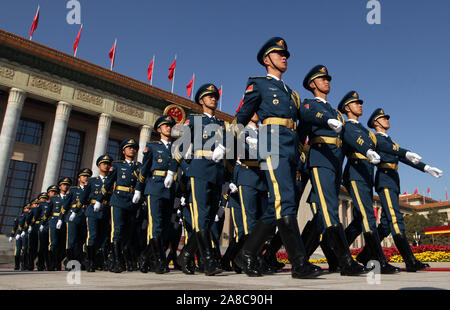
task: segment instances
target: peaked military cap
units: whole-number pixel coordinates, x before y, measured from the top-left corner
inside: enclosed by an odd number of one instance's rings
[[[359,102],[362,104],[363,102],[364,101],[359,98],[359,94],[356,91],[352,90],[346,94],[340,102],[338,106],[338,110],[343,113],[346,113],[345,108],[346,105],[353,102]]]
[[[138,144],[134,138],[128,138],[124,140],[123,140],[121,144],[121,150],[123,150],[127,147],[132,147],[136,149],[139,149],[139,145]]]
[[[70,186],[72,185],[72,180],[70,178],[66,177],[65,178],[61,178],[58,182],[58,186],[62,184],[66,184]],[[59,190],[58,191],[59,193]]]
[[[99,166],[99,164],[103,163],[107,163],[111,164],[113,160],[110,156],[106,155],[101,155],[101,156],[97,158],[96,163],[97,166]]]
[[[37,200],[38,200],[42,198],[44,198],[48,200],[49,196],[48,196],[47,192],[42,192],[38,195]]]
[[[57,185],[52,185],[47,188],[47,193],[51,191],[58,193],[59,193],[59,189]]]
[[[84,169],[80,169],[78,173],[78,177],[82,176],[86,176],[91,177],[92,175],[93,174],[91,169],[87,168],[82,168]]]
[[[328,78],[329,82],[330,80],[331,82],[332,78],[328,73],[328,71],[326,67],[322,65],[317,65],[310,70],[304,79],[303,84],[304,88],[310,91],[312,91],[312,90],[309,85],[313,80],[317,78],[322,77]]]
[[[171,125],[169,126],[174,126],[176,123],[173,117],[169,115],[161,115],[156,121],[154,125],[154,128],[155,130],[159,128],[161,125],[166,124]]]
[[[380,118],[383,117],[387,117],[385,118],[390,119],[390,115],[385,114],[384,110],[381,108],[379,108],[375,110],[370,117],[367,124],[368,127],[374,129],[374,122]]]
[[[219,96],[219,91],[215,85],[210,83],[200,86],[200,87],[197,91],[195,97],[195,102],[198,104],[200,104],[200,100],[203,96],[211,94],[215,95],[218,100]]]
[[[273,52],[283,52],[288,59],[290,57],[290,53],[289,53],[286,41],[283,38],[279,37],[274,37],[270,39],[262,46],[257,55],[257,59],[260,64],[264,66],[264,58],[268,55]]]

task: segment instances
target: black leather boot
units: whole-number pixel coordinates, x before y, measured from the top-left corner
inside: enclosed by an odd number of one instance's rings
[[[152,245],[148,244],[147,245],[145,248],[142,252],[139,259],[139,270],[143,273],[147,273],[149,270],[149,258],[151,254],[151,246]]]
[[[281,270],[285,265],[285,264],[278,261],[276,255],[282,245],[281,237],[279,232],[278,231],[275,235],[265,247],[264,259],[266,262],[274,272],[277,272]]]
[[[198,246],[200,253],[201,259],[203,259],[205,275],[210,276],[217,274],[222,272],[217,261],[212,247],[210,231],[208,230],[201,230],[196,233],[197,238]]]
[[[188,241],[184,246],[180,254],[177,258],[177,263],[181,266],[183,273],[188,274],[195,274],[195,262],[194,260],[195,254],[197,250],[197,243],[196,232],[192,232],[189,238],[188,237]]]
[[[14,270],[20,270],[20,256],[16,256],[14,257],[15,259],[15,265]]]
[[[321,268],[310,263],[309,263],[299,230],[297,219],[295,215],[287,215],[278,220],[277,221],[277,225],[280,232],[280,236],[288,254],[288,258],[292,266],[292,278],[313,278],[319,276],[323,272]]]
[[[162,241],[160,237],[158,237],[150,240],[150,244],[152,248],[152,251],[154,259],[154,269],[153,271],[158,274],[162,274],[168,272],[166,266],[167,268],[166,257],[162,246]]]
[[[231,271],[233,270],[231,266],[231,255],[234,251],[237,246],[237,244],[235,238],[231,238],[229,245],[223,256],[221,257],[220,262],[221,269],[225,271]]]
[[[307,257],[310,258],[311,256],[315,251],[319,245],[320,243],[320,236],[321,232],[317,230],[317,225],[312,221],[308,221],[305,226],[301,234],[302,239],[306,253]]]
[[[356,262],[352,258],[342,225],[339,224],[328,227],[325,232],[327,236],[329,245],[335,254],[339,262],[340,270],[341,268],[340,274],[344,276],[355,276],[369,272],[365,267],[360,265]]]
[[[333,273],[340,272],[341,270],[339,266],[339,262],[335,254],[331,248],[328,239],[327,234],[323,234],[322,239],[321,243],[320,241],[320,246],[325,257],[327,261],[328,266],[328,273]]]
[[[56,265],[56,255],[53,250],[52,252],[51,249],[47,254],[47,270],[50,271],[55,271]]]
[[[257,256],[259,251],[264,245],[267,240],[275,231],[275,227],[260,220],[256,225],[252,232],[248,235],[240,254],[240,258],[235,261],[241,269],[250,277],[258,277],[262,276],[261,272],[258,269],[258,263]]]
[[[416,259],[408,242],[406,236],[399,234],[397,234],[393,236],[394,241],[397,248],[403,258],[405,262],[407,272],[414,272],[425,269],[430,267],[429,264],[423,263]]]
[[[400,268],[391,265],[387,262],[382,249],[380,241],[377,230],[371,231],[363,234],[366,244],[366,245],[370,250],[371,255],[372,259],[377,260],[380,264],[380,270],[381,274],[392,274],[400,272]]]
[[[235,248],[233,248],[233,250],[230,254],[231,264],[232,268],[236,273],[241,274],[242,272],[242,266],[244,266],[244,264],[242,256],[242,249],[245,243],[248,238],[248,235],[245,235],[240,238],[236,244]]]
[[[28,269],[28,254],[25,252],[21,257],[21,271],[24,271]]]
[[[122,265],[122,250],[121,246],[119,242],[114,242],[113,245],[113,261],[112,272],[116,273],[120,273],[124,271],[124,269]]]
[[[86,246],[87,250],[87,255],[88,261],[87,268],[87,272],[95,272],[95,257],[96,253],[95,248],[94,246]]]
[[[66,262],[65,267],[64,265],[66,271],[70,271],[71,269],[68,264],[70,261],[74,260],[74,254],[73,249],[66,249]]]

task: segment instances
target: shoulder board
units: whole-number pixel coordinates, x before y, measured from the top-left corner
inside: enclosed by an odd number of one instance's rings
[[[271,77],[267,76],[256,76],[252,77],[249,77],[249,79],[273,79]]]
[[[115,161],[111,162],[113,163],[122,163],[126,161],[123,160],[117,160]]]

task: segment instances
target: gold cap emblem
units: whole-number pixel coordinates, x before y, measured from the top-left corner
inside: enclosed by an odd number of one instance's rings
[[[358,98],[358,93],[356,92],[354,92],[352,96],[355,98]]]
[[[326,67],[322,67],[319,71],[325,73],[327,73],[327,71]]]
[[[287,48],[285,46],[285,41],[283,40],[281,40],[279,41],[275,44],[283,48],[283,49]]]
[[[210,85],[207,89],[208,90],[215,91],[215,89],[214,85]]]

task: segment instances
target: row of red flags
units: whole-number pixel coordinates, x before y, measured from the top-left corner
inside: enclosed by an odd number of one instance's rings
[[[416,188],[413,194],[416,195],[420,195],[419,192],[420,191]],[[408,194],[407,192],[403,192],[405,193],[401,194],[406,196],[406,204],[408,201]],[[445,193],[446,197],[446,201],[448,201],[448,194],[446,189]],[[428,187],[427,189],[427,193],[429,196],[430,192],[430,187]],[[425,204],[425,195],[421,195],[423,196],[423,204]]]
[[[114,66],[116,55],[117,39],[115,39],[114,43],[111,49],[108,53],[109,58],[111,63],[109,68],[112,70]],[[33,21],[30,32],[30,40],[32,40],[33,35],[38,26],[40,6],[39,5]],[[172,83],[172,94],[173,92],[174,80],[176,65],[177,60],[175,55],[175,59],[169,68],[169,73],[168,78]],[[155,58],[154,55],[147,69],[147,79],[152,85],[153,78],[153,74]],[[77,52],[82,32],[83,25],[81,25],[77,36],[75,41],[73,45],[74,56],[76,57]],[[192,99],[192,92],[194,84],[195,72],[186,87],[187,93],[187,97]],[[219,90],[219,96],[222,97],[222,85]]]

